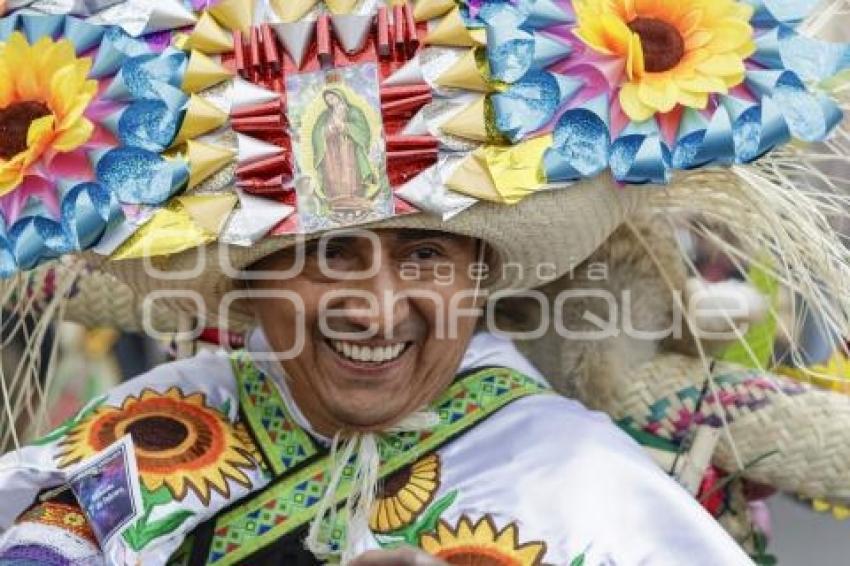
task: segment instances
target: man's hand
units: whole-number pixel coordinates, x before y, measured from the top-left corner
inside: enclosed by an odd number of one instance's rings
[[[404,548],[387,551],[388,550],[375,550],[369,551],[361,555],[349,564],[351,566],[448,566],[446,563],[428,554],[418,550],[410,548]]]

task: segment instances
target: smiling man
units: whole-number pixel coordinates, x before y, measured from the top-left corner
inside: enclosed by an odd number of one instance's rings
[[[304,344],[297,356],[282,361],[284,374],[311,376],[307,379],[293,380],[290,385],[292,396],[318,430],[330,436],[340,429],[382,430],[428,404],[444,390],[453,377],[478,321],[470,312],[475,303],[482,304],[482,293],[476,297],[475,264],[481,245],[474,240],[434,231],[386,230],[359,237],[333,237],[308,246],[301,274],[288,280],[259,280],[255,285],[263,294],[282,289],[302,299],[304,310],[295,301],[254,299],[254,310],[275,352],[293,351],[299,341]],[[253,269],[282,273],[290,271],[297,258],[293,249],[260,260]],[[439,276],[442,272],[454,274],[448,278]],[[291,331],[300,327],[304,335]]]
[[[91,561],[208,564],[315,564],[339,561],[357,566],[467,564],[747,564],[748,559],[715,521],[607,418],[551,392],[544,379],[507,339],[487,332],[482,315],[495,279],[503,278],[504,255],[486,239],[458,231],[410,227],[351,232],[331,232],[304,245],[286,245],[253,262],[231,286],[243,311],[252,313],[258,322],[245,351],[230,355],[208,353],[160,367],[125,384],[40,443],[0,460],[0,488],[7,500],[0,517],[6,525],[18,518],[4,543],[1,557],[23,557],[52,532],[32,517],[85,512],[92,530],[78,530],[75,551]],[[83,511],[64,492],[46,489],[65,480],[74,492],[79,471],[67,478],[61,474],[115,449],[126,433],[133,441],[140,480],[141,512],[130,517],[122,535],[102,540],[91,500],[78,498]],[[45,501],[19,517],[39,492]],[[82,544],[97,539],[104,551]]]
[[[0,276],[17,275],[66,254],[83,254],[121,292],[116,302],[161,321],[169,338],[186,345],[209,329],[247,337],[245,349],[207,352],[162,365],[91,401],[59,428],[0,459],[0,566],[41,564],[233,566],[355,564],[734,566],[751,562],[714,520],[609,419],[551,391],[545,376],[488,323],[503,294],[546,299],[541,288],[568,276],[625,224],[654,263],[661,265],[632,222],[638,213],[689,214],[727,224],[747,245],[741,258],[769,256],[781,280],[847,331],[850,260],[829,222],[838,208],[804,180],[842,144],[818,145],[818,159],[807,159],[801,142],[823,141],[841,119],[840,102],[806,85],[834,86],[846,66],[834,47],[798,35],[809,4],[726,0],[279,0],[31,2],[1,0],[0,59],[0,129],[15,133],[0,146]],[[58,291],[44,311],[59,312],[75,281],[43,285]],[[595,351],[629,371],[639,364],[616,346]],[[1,293],[29,306],[30,280]],[[564,334],[556,345],[581,359],[580,340]],[[795,138],[793,177],[787,153],[770,152]],[[13,422],[16,409],[7,397],[3,411]],[[629,249],[610,260],[628,261]]]

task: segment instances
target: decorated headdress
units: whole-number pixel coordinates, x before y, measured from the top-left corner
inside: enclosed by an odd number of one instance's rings
[[[559,275],[586,257],[637,201],[732,197],[785,201],[807,165],[794,141],[821,142],[840,120],[841,77],[850,61],[847,46],[814,40],[798,31],[813,5],[764,2],[476,1],[422,0],[418,2],[312,1],[258,3],[227,0],[207,6],[162,2],[136,9],[127,2],[94,2],[61,14],[34,1],[0,19],[3,153],[0,157],[0,270],[7,277],[64,254],[92,250],[139,291],[156,287],[138,267],[143,257],[177,269],[210,243],[226,244],[228,260],[237,270],[291,241],[290,235],[376,221],[436,227],[484,236],[508,259],[540,260],[535,250],[558,255]],[[330,119],[321,92],[342,92],[349,112]],[[207,257],[207,269],[198,280],[207,289],[220,288],[220,262]],[[669,189],[628,187],[635,184],[668,184]],[[501,283],[507,286],[534,286],[535,280]],[[528,242],[530,233],[552,240]],[[754,169],[741,166],[764,157]],[[840,9],[837,1],[820,16]]]
[[[850,152],[841,117],[847,102],[850,47],[811,38],[827,20],[850,13],[847,0],[824,2],[765,0],[286,0],[252,1],[102,0],[56,4],[24,0],[0,22],[0,273],[9,279],[2,301],[26,312],[35,298],[25,272],[63,255],[81,254],[128,285],[130,311],[158,290],[152,317],[176,330],[178,312],[202,316],[200,325],[246,327],[254,321],[237,305],[219,313],[222,299],[248,265],[305,237],[348,226],[429,228],[472,236],[486,241],[502,262],[524,266],[492,279],[490,288],[532,288],[569,273],[639,210],[700,213],[691,229],[713,239],[710,222],[722,222],[738,237],[735,244],[717,240],[737,261],[754,261],[808,301],[836,331],[850,330],[850,255],[830,223],[846,214],[848,179],[824,171]],[[76,262],[49,284],[58,290],[45,312],[62,311],[66,294],[81,291],[74,278],[110,279]],[[331,109],[322,93],[341,92],[345,108]],[[196,291],[205,304],[188,301],[185,291]],[[542,263],[555,268],[543,274],[535,267]]]

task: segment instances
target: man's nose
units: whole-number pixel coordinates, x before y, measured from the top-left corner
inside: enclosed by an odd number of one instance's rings
[[[345,318],[350,324],[355,325],[364,330],[370,328],[375,329],[378,338],[391,336],[393,329],[406,321],[410,313],[409,299],[402,294],[399,275],[390,263],[385,262],[372,275],[359,281],[356,286],[352,284],[352,293],[347,296],[342,307],[345,313]]]

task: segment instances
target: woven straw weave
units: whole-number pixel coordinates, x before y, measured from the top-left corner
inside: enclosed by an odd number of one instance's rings
[[[740,461],[745,464],[764,458],[744,471],[743,477],[809,498],[822,498],[834,501],[850,501],[850,443],[846,434],[850,427],[850,397],[818,389],[766,373],[752,372],[727,364],[715,364],[713,374],[719,382],[716,390],[723,406],[722,410],[710,392],[703,401],[700,418],[692,418],[691,427],[699,421],[722,426],[719,417],[723,412]],[[662,354],[643,366],[610,398],[602,400],[602,408],[616,419],[630,418],[638,426],[651,429],[656,434],[670,438],[681,435],[683,426],[696,407],[694,391],[702,392],[706,380],[704,366],[699,360],[676,354]],[[728,471],[740,469],[728,435],[722,435],[713,463]],[[739,384],[723,383],[728,376],[743,378]]]
[[[83,265],[80,273],[66,300],[65,320],[78,323],[89,328],[100,327],[110,327],[129,332],[143,332],[143,301],[125,284],[106,272]],[[84,260],[77,258],[70,258],[64,261],[45,264],[32,273],[30,281],[30,291],[35,294],[34,307],[43,311],[45,305],[56,298],[52,294],[57,282],[72,276]],[[176,318],[173,313],[160,304],[154,302],[151,306],[149,317],[151,326],[161,332],[173,332],[176,328]]]

